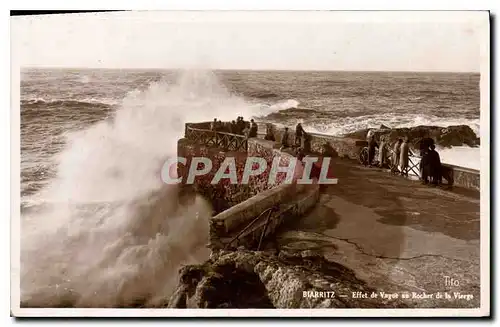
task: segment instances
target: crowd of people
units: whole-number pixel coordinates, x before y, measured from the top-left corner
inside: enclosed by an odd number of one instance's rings
[[[409,165],[409,157],[414,155],[410,148],[408,137],[400,138],[391,146],[388,135],[382,135],[380,138],[380,144],[377,143],[372,130],[367,133],[368,151],[368,164],[371,168],[375,160],[376,149],[378,149],[378,166],[384,168],[388,166],[390,159],[391,165],[391,172],[396,174],[400,173],[401,175],[408,176],[409,169],[413,169]],[[435,149],[434,140],[430,138],[424,138],[419,142],[420,146],[420,156],[421,160],[419,166],[420,175],[423,184],[432,184],[436,185],[441,184],[442,179],[441,168],[441,163],[439,154]]]
[[[295,132],[295,136],[292,144],[290,141],[290,134],[288,126],[284,128],[284,132],[281,138],[281,149],[292,148],[300,149],[304,150],[304,147],[308,147],[303,143],[305,143],[309,140],[309,136],[305,131],[302,126],[300,122],[296,125]],[[274,139],[274,136],[271,137]]]
[[[229,133],[247,136],[249,138],[253,137],[257,137],[258,133],[258,124],[252,119],[249,121],[251,122],[245,121],[243,117],[239,116],[236,120],[232,120],[231,122],[223,122],[215,118],[211,124],[210,128],[212,131],[216,131]]]
[[[249,138],[258,137],[258,124],[252,119],[249,121],[245,121],[243,117],[239,116],[237,119],[230,122],[223,122],[215,118],[211,123],[210,129],[213,131],[225,132],[240,135],[244,135]],[[295,136],[293,142],[290,142],[290,135],[288,126],[284,128],[284,132],[280,139],[281,147],[282,149],[289,148],[298,148],[304,146],[303,142],[308,140],[308,135],[305,131],[300,123],[297,123],[295,130]],[[264,140],[276,141],[274,128],[272,124],[266,124],[266,132],[264,136]]]
[[[413,154],[410,148],[409,137],[400,138],[391,145],[388,135],[382,135],[379,139],[380,144],[377,143],[373,130],[369,130],[367,135],[368,149],[368,166],[373,167],[376,160],[379,167],[384,168],[391,166],[391,173],[408,176],[409,170],[414,168],[410,166],[410,158]],[[432,184],[436,185],[441,184],[442,177],[440,156],[436,150],[433,139],[429,138],[425,138],[419,142],[420,146],[420,156],[421,160],[419,165],[420,175],[424,184]],[[246,136],[248,138],[253,138],[258,136],[258,126],[254,119],[246,121],[240,115],[237,119],[230,122],[223,122],[215,118],[211,124],[211,130]],[[300,122],[295,126],[295,137],[291,143],[289,128],[286,126],[280,140],[281,150],[291,148],[295,150],[296,154],[300,159],[304,157],[310,146],[308,148],[308,140],[310,143],[310,137],[305,131]],[[264,139],[271,141],[276,141],[273,124],[267,124]],[[378,148],[378,158],[375,158],[376,154]]]

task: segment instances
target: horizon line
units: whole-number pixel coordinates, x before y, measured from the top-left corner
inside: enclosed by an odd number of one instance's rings
[[[172,71],[195,70],[220,71],[265,71],[288,72],[346,72],[385,73],[450,73],[478,74],[482,71],[456,71],[434,70],[356,70],[334,69],[272,69],[260,68],[256,69],[244,68],[212,68],[180,67],[162,67],[164,68],[156,67],[125,67],[121,68],[117,67],[87,67],[69,66],[65,67],[59,66],[20,66],[20,70],[27,69],[56,69],[65,70],[69,69],[92,70],[149,70]]]

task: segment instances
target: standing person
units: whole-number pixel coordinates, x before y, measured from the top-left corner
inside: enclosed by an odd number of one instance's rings
[[[303,127],[302,127],[301,123],[299,123],[296,125],[295,136],[295,146],[296,146],[300,147],[301,145],[302,138],[304,133]]]
[[[284,132],[281,139],[282,148],[287,148],[289,147],[288,140],[289,136],[288,127],[285,127]]]
[[[251,124],[250,128],[249,137],[254,138],[258,136],[258,126],[255,122],[254,119],[251,119]]]
[[[393,166],[392,169],[393,172],[397,172],[398,170],[400,155],[401,145],[403,141],[401,138],[395,143],[393,150],[392,159]]]
[[[428,148],[421,147],[420,150],[421,159],[420,164],[420,170],[421,174],[422,184],[427,184],[429,183],[430,171],[430,154],[429,156],[430,149]]]
[[[238,134],[242,135],[243,133],[244,135],[244,130],[246,126],[245,125],[245,121],[244,123],[243,117],[238,117],[236,124],[237,123]]]
[[[230,126],[230,133],[237,134],[238,134],[237,131],[237,125],[235,120],[232,120]]]
[[[386,136],[384,135],[380,137],[379,153],[378,154],[379,167],[383,168],[385,166],[387,154],[386,143],[387,145]]]
[[[401,167],[401,175],[408,176],[409,160],[409,156],[411,152],[409,148],[408,137],[405,137],[403,142],[401,145],[400,161]]]
[[[420,156],[423,156],[423,153],[428,151],[430,147],[430,146],[434,144],[434,139],[433,139],[429,137],[424,137],[419,143]]]
[[[367,142],[371,142],[369,141],[373,138],[374,134],[374,133],[373,129],[370,129],[367,134]]]
[[[213,132],[214,131],[216,130],[217,124],[217,120],[215,117],[212,123],[211,121],[210,128]]]
[[[429,159],[429,166],[431,181],[433,185],[437,185],[441,184],[441,163],[439,154],[435,149],[435,145],[431,143],[430,148],[430,149],[428,153]]]
[[[275,137],[274,136],[272,124],[266,124],[266,134],[264,138],[265,140],[274,141],[275,141]]]
[[[302,147],[305,152],[307,153],[311,152],[311,138],[310,134],[304,132],[303,135],[303,143]]]
[[[371,168],[375,155],[375,149],[378,148],[378,144],[376,142],[374,137],[371,137],[368,146],[368,164]]]

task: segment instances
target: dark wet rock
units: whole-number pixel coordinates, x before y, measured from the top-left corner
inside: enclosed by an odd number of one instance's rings
[[[172,308],[360,308],[405,307],[399,300],[363,299],[355,299],[351,296],[352,292],[363,292],[370,293],[376,291],[357,278],[353,271],[339,264],[327,261],[324,257],[313,251],[286,252],[282,250],[277,256],[270,253],[243,250],[233,251],[222,251],[213,254],[209,260],[201,265],[185,267],[181,269],[179,285],[170,299],[168,306]],[[327,297],[323,296],[305,297],[303,292],[311,292],[317,295],[321,292],[335,292],[336,296]],[[348,297],[338,297],[343,293]]]
[[[391,143],[396,141],[400,138],[408,137],[414,148],[417,148],[421,140],[428,137],[432,138],[436,144],[442,147],[446,147],[466,145],[473,147],[480,145],[480,140],[469,126],[465,125],[450,126],[445,128],[436,126],[419,126],[408,128],[401,128],[387,129],[385,125],[381,125],[381,128],[374,130],[374,135],[377,140],[380,140],[380,136],[387,135]],[[369,129],[363,129],[355,132],[344,135],[344,136],[353,138],[366,139]]]

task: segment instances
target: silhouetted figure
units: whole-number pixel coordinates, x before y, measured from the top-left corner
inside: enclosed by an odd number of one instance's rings
[[[282,146],[282,148],[288,148],[289,146],[288,140],[289,136],[288,127],[285,127],[284,132],[282,136],[281,142]]]
[[[421,159],[420,164],[420,170],[421,174],[422,184],[428,184],[429,182],[430,173],[431,169],[430,160],[430,156],[429,154],[430,150],[429,148],[425,149],[424,148],[420,148]]]
[[[441,163],[439,154],[435,149],[435,145],[431,143],[430,148],[430,149],[428,153],[429,167],[429,171],[431,179],[432,184],[437,185],[441,184],[442,179],[441,176]]]
[[[223,131],[224,127],[224,125],[222,121],[221,120],[217,120],[216,125],[216,130],[219,131]]]
[[[422,139],[419,144],[420,156],[422,156],[424,152],[428,151],[429,150],[431,145],[434,145],[434,141],[432,138],[426,137]]]
[[[249,136],[250,138],[254,138],[258,136],[258,126],[253,119],[251,119],[251,123],[250,127]]]
[[[274,141],[276,140],[273,132],[273,128],[271,124],[267,124],[266,127],[266,134],[264,138],[265,140]]]
[[[238,133],[236,133],[242,135],[244,134],[243,132],[245,128],[245,123],[243,119],[243,117],[238,117],[237,120],[236,125],[237,123],[237,129]]]
[[[378,148],[378,144],[376,142],[374,137],[371,137],[369,142],[368,145],[368,165],[371,167],[375,156],[375,149]]]
[[[303,143],[302,147],[304,151],[304,152],[308,153],[311,152],[311,136],[308,134],[304,132],[303,137]]]
[[[230,126],[230,133],[237,134],[238,134],[238,128],[235,120],[232,120]]]
[[[215,117],[212,123],[211,121],[210,128],[212,131],[216,131],[217,124],[217,120]]]
[[[300,122],[296,125],[295,136],[295,146],[301,146],[302,139],[304,132],[304,130]]]

